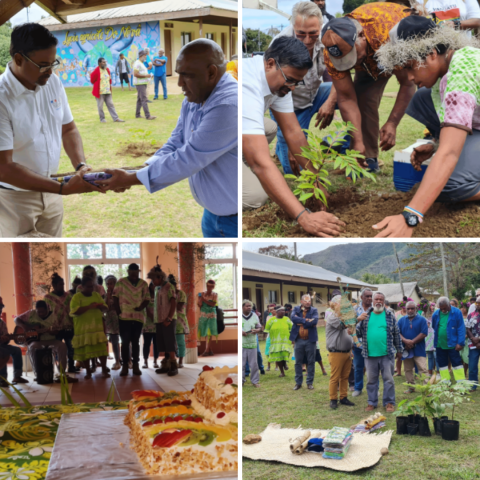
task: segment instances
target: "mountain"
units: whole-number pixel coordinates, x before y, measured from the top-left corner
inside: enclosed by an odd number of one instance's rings
[[[398,274],[392,274],[397,268],[397,264],[393,250],[392,243],[353,243],[333,246],[316,253],[306,254],[302,259],[315,265],[320,266],[328,270],[358,279],[365,273],[382,273],[392,279],[392,283],[398,282]],[[395,243],[400,262],[416,251],[415,247],[410,247],[405,243]]]

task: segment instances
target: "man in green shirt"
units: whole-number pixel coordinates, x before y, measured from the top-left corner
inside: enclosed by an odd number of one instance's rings
[[[446,380],[450,380],[450,374],[448,368],[448,360],[450,360],[455,380],[460,381],[465,380],[465,375],[462,360],[459,353],[465,345],[466,331],[465,324],[461,310],[451,305],[448,297],[439,297],[438,304],[439,309],[435,311],[432,317],[432,325],[435,332],[435,342],[437,362],[441,378]]]
[[[380,373],[384,381],[383,404],[388,414],[395,411],[395,386],[393,377],[395,349],[397,358],[401,358],[403,347],[394,312],[385,308],[385,296],[380,292],[375,292],[371,308],[366,312],[368,316],[357,326],[357,335],[363,339],[363,346],[362,353],[365,360],[368,381],[367,385],[368,405],[365,411],[372,411],[377,408],[378,400],[378,385]]]
[[[244,300],[242,304],[242,361],[243,367],[242,386],[245,382],[246,372],[245,373],[247,361],[250,368],[251,374],[250,378],[254,387],[259,387],[259,378],[260,380],[257,358],[257,334],[262,331],[262,328],[260,322],[256,313],[252,312],[253,304],[250,300]]]

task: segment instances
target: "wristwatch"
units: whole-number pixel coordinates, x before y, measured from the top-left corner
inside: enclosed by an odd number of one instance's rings
[[[457,19],[456,19],[454,20],[453,21],[454,25],[454,29],[456,30],[460,30],[461,28],[461,20]]]
[[[86,166],[86,163],[83,162],[79,164],[75,167],[75,171],[77,171],[84,166]]]
[[[406,222],[409,227],[415,227],[420,223],[419,218],[418,216],[412,213],[407,211],[403,211],[402,214],[405,219]]]

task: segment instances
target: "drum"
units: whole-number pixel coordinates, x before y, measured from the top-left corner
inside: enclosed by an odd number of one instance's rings
[[[37,383],[41,385],[54,383],[54,375],[53,354],[51,348],[46,347],[35,350],[35,363],[36,371]]]

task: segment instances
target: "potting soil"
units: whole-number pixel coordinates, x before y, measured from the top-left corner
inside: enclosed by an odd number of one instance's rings
[[[405,206],[410,202],[416,190],[405,193],[382,194],[370,193],[361,194],[353,186],[341,190],[331,195],[328,201],[328,211],[334,214],[341,220],[346,223],[345,232],[339,237],[373,237],[380,232],[371,227],[380,222],[386,217],[400,214]],[[463,202],[465,203],[449,204],[435,203],[426,214],[424,222],[414,229],[413,236],[418,237],[436,238],[443,237],[480,237],[480,202]],[[282,228],[282,237],[312,237],[297,224],[293,222],[287,214],[276,205],[267,205],[251,212],[245,212],[243,219],[243,231],[254,231],[261,227],[272,226],[276,225],[278,219],[285,220],[285,224]],[[319,211],[318,205],[311,198],[306,205],[311,211]]]

